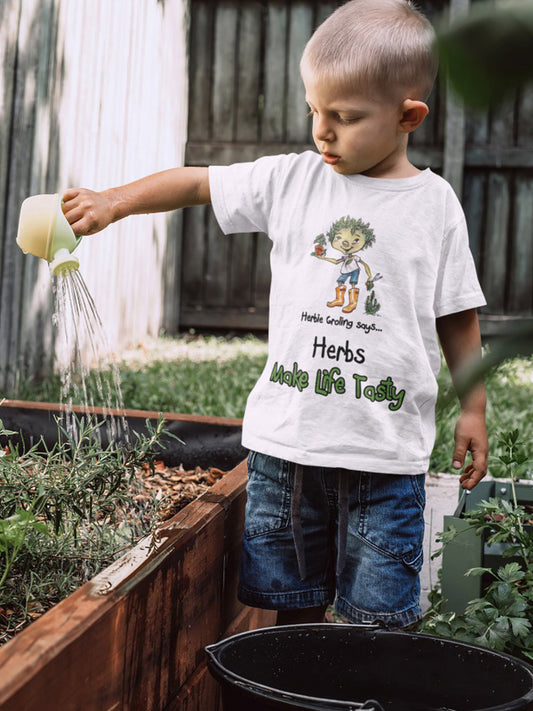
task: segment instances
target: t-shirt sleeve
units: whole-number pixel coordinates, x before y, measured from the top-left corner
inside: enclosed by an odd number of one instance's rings
[[[236,232],[268,232],[268,223],[273,204],[279,158],[274,156],[269,156],[250,163],[237,163],[227,166],[209,166],[209,185],[211,193],[211,202],[218,223],[224,234],[232,234]]]
[[[268,232],[269,219],[286,163],[289,156],[266,156],[253,162],[239,163],[228,166],[209,166],[211,202],[217,220],[224,234],[244,232]]]
[[[441,251],[435,295],[434,310],[436,318],[469,309],[484,306],[486,302],[479,283],[473,258],[469,245],[466,222],[463,216],[445,233]]]

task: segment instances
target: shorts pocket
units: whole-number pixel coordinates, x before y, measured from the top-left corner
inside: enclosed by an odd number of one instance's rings
[[[358,523],[358,535],[368,544],[385,555],[400,560],[409,568],[417,572],[421,569],[423,560],[424,512],[425,497],[424,490],[424,475],[387,475],[362,472],[360,482],[360,511]]]
[[[290,527],[290,516],[292,484],[291,464],[286,461],[256,452],[250,452],[248,459],[248,471],[247,500],[245,514],[244,534],[246,538],[251,538]]]

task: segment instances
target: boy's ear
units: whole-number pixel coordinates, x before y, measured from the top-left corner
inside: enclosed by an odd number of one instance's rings
[[[429,112],[427,104],[418,100],[406,99],[402,102],[400,121],[400,131],[406,133],[410,133],[419,127]]]

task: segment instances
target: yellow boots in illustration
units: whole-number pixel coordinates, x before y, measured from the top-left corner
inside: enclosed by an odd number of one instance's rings
[[[359,288],[351,288],[349,291],[349,303],[341,310],[345,313],[351,313],[356,309],[358,301],[359,292]],[[343,306],[346,290],[346,286],[336,286],[336,295],[333,301],[327,302],[327,307],[332,307]]]

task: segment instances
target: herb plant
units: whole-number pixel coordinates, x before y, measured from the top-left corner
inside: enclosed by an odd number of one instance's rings
[[[440,636],[449,637],[491,648],[533,661],[533,508],[518,503],[514,476],[528,461],[525,443],[519,439],[518,429],[503,434],[498,442],[498,447],[501,451],[497,458],[511,480],[512,492],[512,502],[493,497],[481,502],[476,509],[468,513],[465,518],[470,527],[489,544],[504,543],[503,554],[510,561],[496,570],[483,567],[471,568],[466,575],[483,575],[486,582],[483,594],[480,598],[470,601],[463,615],[442,611],[443,601],[436,590],[432,593],[432,607],[418,630]],[[443,545],[461,535],[452,528],[440,535]]]
[[[6,641],[34,618],[74,591],[155,527],[159,502],[155,497],[140,496],[140,469],[150,467],[153,472],[155,452],[164,432],[163,419],[154,427],[147,421],[148,434],[144,435],[135,434],[135,441],[129,444],[101,446],[98,435],[101,423],[79,421],[75,438],[58,425],[58,443],[49,449],[42,442],[24,451],[10,442],[0,456],[0,642]],[[15,433],[4,430],[0,422],[0,434],[4,440]]]
[[[374,289],[367,297],[365,303],[365,313],[370,315],[374,315],[380,310],[381,306],[377,300]]]

